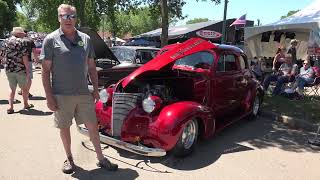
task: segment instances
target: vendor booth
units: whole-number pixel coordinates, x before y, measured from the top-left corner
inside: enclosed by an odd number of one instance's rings
[[[297,54],[297,59],[302,60],[306,59],[308,55],[314,57],[320,53],[320,30],[320,0],[317,0],[305,8],[291,16],[273,23],[264,26],[250,27],[246,27],[244,31],[245,49],[247,54],[250,59],[255,57],[259,58],[272,59],[275,55],[278,48],[284,46],[288,48],[292,39],[298,39]]]
[[[170,27],[168,29],[168,35],[169,45],[178,42],[183,42],[191,38],[196,37],[200,37],[204,39],[210,40],[212,42],[217,43],[221,43],[223,21],[206,21],[208,22],[203,22],[178,26]],[[226,40],[227,44],[232,44],[234,45],[243,44],[243,27],[229,26],[237,19],[226,19]],[[132,38],[127,44],[134,43],[134,41],[143,39],[146,41],[154,42],[160,46],[160,38],[162,30],[161,28],[155,30],[141,34]],[[253,26],[254,22],[247,19],[245,26]]]

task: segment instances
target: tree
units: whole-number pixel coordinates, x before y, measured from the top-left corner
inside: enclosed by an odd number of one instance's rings
[[[117,31],[117,36],[121,37],[128,33],[131,33],[132,35],[136,35],[149,31],[156,29],[160,27],[161,27],[161,17],[160,13],[157,12],[156,14],[150,12],[150,7],[140,7],[136,9],[133,12],[132,10],[128,11],[122,11],[116,12],[115,16],[118,27],[119,27]],[[112,29],[112,23],[110,19],[106,17],[106,20],[107,30],[111,31]],[[104,25],[103,21],[101,24]]]
[[[0,0],[0,37],[4,37],[4,35],[11,31],[14,23],[16,19],[16,6],[14,6],[20,2],[20,0]]]
[[[162,31],[161,36],[161,45],[162,47],[168,44],[168,34],[169,20],[170,14],[174,16],[170,16],[172,17],[175,17],[179,19],[181,19],[185,18],[182,14],[182,7],[187,3],[183,0],[141,0],[144,2],[154,7],[156,7],[160,6],[161,8]],[[209,0],[216,3],[217,4],[218,4],[222,1],[220,0]],[[200,0],[202,1],[208,1],[206,0]],[[199,0],[195,0],[198,1],[200,1]]]
[[[79,26],[88,26],[95,30],[98,28],[100,20],[100,15],[98,12],[98,4],[95,2],[98,0],[84,0],[78,1],[80,0],[31,0],[33,1],[26,0],[22,0],[21,6],[29,12],[33,12],[33,13],[36,23],[35,29],[41,29],[47,32],[53,31],[53,30],[58,28],[59,26],[57,13],[57,9],[60,4],[64,3],[72,5],[76,7],[77,11],[78,18],[78,22]]]
[[[291,11],[290,11],[286,14],[288,15],[281,16],[280,19],[283,19],[288,17],[294,14],[300,10],[293,10]]]
[[[32,28],[32,23],[23,13],[19,12],[17,12],[17,19],[14,23],[14,26],[20,26],[24,28],[26,30],[31,30]]]
[[[192,19],[186,22],[186,24],[192,24],[202,22],[206,22],[210,20],[207,18],[195,18],[193,19]]]

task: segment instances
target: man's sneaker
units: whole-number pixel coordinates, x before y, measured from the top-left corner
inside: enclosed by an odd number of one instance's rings
[[[111,163],[107,158],[103,158],[105,159],[99,160],[99,162],[97,162],[97,166],[103,168],[104,168],[110,171],[117,171],[118,169],[118,165],[116,164]]]
[[[68,174],[69,174],[73,173],[75,169],[75,165],[72,158],[68,158],[68,159],[64,161],[62,169],[63,173]]]

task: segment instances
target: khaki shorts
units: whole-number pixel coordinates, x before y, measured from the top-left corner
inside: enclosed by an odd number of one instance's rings
[[[20,88],[21,88],[27,85],[26,73],[22,72],[10,72],[6,73],[8,81],[9,81],[9,85],[11,89],[16,89],[17,85],[18,84]]]
[[[55,127],[60,128],[67,128],[71,126],[72,124],[72,120],[74,117],[77,125],[91,123],[97,124],[97,120],[95,110],[95,106],[93,97],[90,93],[90,95],[65,96],[63,95],[55,95],[55,98],[57,102],[58,108],[58,110],[54,112],[54,119]]]

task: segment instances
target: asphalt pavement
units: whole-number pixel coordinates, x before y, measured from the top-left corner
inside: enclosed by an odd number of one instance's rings
[[[93,180],[119,179],[123,180],[140,179],[172,179],[176,180],[181,179],[185,180],[192,179],[213,180],[217,179],[226,180],[240,179],[247,180],[320,180],[319,164],[320,160],[319,148],[309,146],[306,140],[314,135],[308,132],[288,129],[279,122],[267,117],[261,117],[254,121],[243,120],[229,127],[211,139],[200,141],[195,152],[187,158],[179,159],[170,155],[160,158],[151,158],[141,156],[103,145],[103,154],[119,165],[119,170],[115,172],[109,172],[96,167],[96,158],[92,146],[87,137],[79,134],[73,124],[72,131],[72,150],[77,168],[74,174],[68,175],[61,173],[61,167],[65,157],[59,135],[59,131],[53,127],[53,120],[52,113],[47,109],[44,92],[42,87],[40,71],[34,72],[34,78],[31,92],[35,95],[30,101],[36,108],[28,110],[20,110],[24,107],[22,103],[15,104],[15,113],[10,115],[6,114],[8,90],[8,84],[3,70],[0,74],[0,152],[0,180],[61,180],[66,179]],[[17,95],[16,99],[22,102],[22,97]]]

